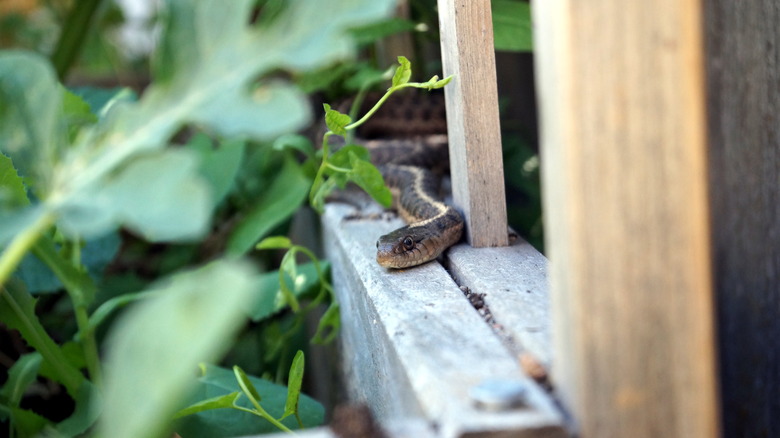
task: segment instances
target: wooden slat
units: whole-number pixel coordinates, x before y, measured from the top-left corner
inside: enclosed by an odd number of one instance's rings
[[[447,260],[445,264],[450,274],[460,286],[468,287],[472,293],[484,294],[484,302],[492,317],[497,330],[505,339],[505,343],[513,354],[519,358],[529,355],[545,369],[549,369],[552,362],[552,346],[550,336],[550,319],[547,268],[548,263],[544,256],[524,240],[518,238],[509,247],[476,249],[466,244],[460,244],[452,247],[446,254]]]
[[[720,370],[723,399],[723,436],[749,437],[780,436],[780,301],[780,43],[780,11],[776,0],[741,2],[716,0],[707,2],[706,25],[707,53],[708,112],[710,147],[710,184],[715,262],[714,283],[718,305]]]
[[[465,214],[467,239],[472,246],[479,247],[504,246],[508,244],[504,185],[492,25],[489,0],[438,0],[443,69],[444,76],[455,75],[454,79],[445,89],[450,147],[450,162],[453,185],[453,196],[456,206]]]
[[[547,245],[550,262],[555,344],[554,377],[581,428],[581,437],[714,437],[718,432],[707,193],[701,0],[661,0],[652,2],[548,0],[534,3],[535,50],[542,129],[542,158]]]
[[[444,268],[436,262],[405,270],[385,270],[374,261],[376,237],[404,224],[400,219],[386,220],[347,219],[355,210],[344,205],[328,204],[323,219],[326,255],[332,263],[333,284],[341,307],[341,337],[342,369],[350,400],[367,404],[381,424],[399,420],[422,419],[436,429],[439,437],[487,437],[504,436],[562,438],[566,435],[562,418],[551,398],[523,373],[519,363],[477,313]],[[495,412],[478,409],[468,393],[472,388],[492,378],[524,384],[528,396],[523,407]]]

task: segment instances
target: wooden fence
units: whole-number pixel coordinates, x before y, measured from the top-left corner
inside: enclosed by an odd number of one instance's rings
[[[574,431],[581,437],[659,437],[780,436],[780,114],[780,10],[775,1],[667,0],[652,2],[546,0],[533,2],[538,103],[540,108],[544,207],[549,262],[521,241],[504,248],[477,248],[506,245],[506,226],[495,83],[485,79],[495,77],[489,2],[485,0],[439,0],[444,74],[458,74],[447,94],[455,204],[466,214],[469,243],[451,249],[444,269],[436,263],[403,272],[385,272],[371,261],[373,238],[397,223],[344,222],[345,206],[330,206],[324,220],[344,319],[344,362],[350,396],[369,405],[393,436],[563,436]],[[526,388],[519,407],[490,411],[478,406],[471,391],[491,379]],[[494,318],[486,326],[458,289],[461,285],[483,294]],[[521,357],[550,370],[553,392],[548,392],[525,377]]]

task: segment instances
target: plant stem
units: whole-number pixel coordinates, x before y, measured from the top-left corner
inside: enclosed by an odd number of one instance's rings
[[[16,236],[6,248],[0,257],[0,287],[2,287],[27,253],[44,232],[54,223],[55,217],[53,213],[45,212],[38,217],[33,223]]]
[[[260,417],[265,419],[281,430],[290,434],[295,434],[293,431],[277,420],[272,417],[260,407],[258,404],[254,403],[260,410],[254,410],[235,405],[232,407],[235,409],[249,413]]]
[[[82,306],[74,306],[77,324],[79,329],[79,333],[82,333],[82,348],[85,358],[87,369],[93,383],[99,387],[102,385],[102,375],[98,350],[94,330],[90,328],[89,318],[86,307]]]
[[[75,2],[67,17],[61,33],[51,57],[51,61],[55,68],[58,76],[61,81],[64,79],[68,71],[75,61],[90,27],[89,25],[102,0],[81,0]]]

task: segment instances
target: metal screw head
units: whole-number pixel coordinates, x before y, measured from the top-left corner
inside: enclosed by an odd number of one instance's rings
[[[502,411],[523,406],[527,395],[527,389],[523,381],[515,380],[489,379],[471,388],[469,392],[470,397],[477,408],[492,411]]]

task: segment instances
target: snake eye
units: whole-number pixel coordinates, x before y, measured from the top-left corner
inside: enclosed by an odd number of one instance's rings
[[[415,243],[411,236],[407,236],[403,239],[402,243],[404,247],[407,251],[414,249],[415,245]]]

